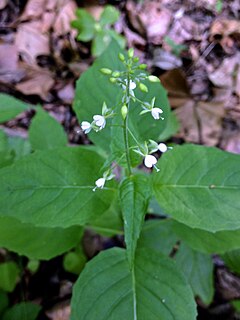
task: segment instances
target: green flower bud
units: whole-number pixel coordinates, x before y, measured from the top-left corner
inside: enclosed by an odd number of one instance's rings
[[[139,61],[139,57],[134,57],[133,60],[133,62],[138,62]]]
[[[151,75],[149,77],[148,75],[148,80],[151,82],[156,82],[154,83],[159,82],[160,82],[160,79],[158,77]]]
[[[146,64],[140,64],[138,67],[139,69],[144,70],[148,67],[147,66]]]
[[[111,83],[116,83],[117,81],[117,79],[115,78],[110,77],[112,78],[109,79]]]
[[[119,77],[120,76],[120,72],[116,71],[115,70],[112,74],[113,77]]]
[[[126,105],[127,104],[124,104],[121,109],[121,113],[124,120],[125,120],[128,113],[128,109]]]
[[[128,51],[128,56],[129,58],[133,58],[134,54],[134,49],[132,48],[131,47]]]
[[[108,75],[110,75],[112,72],[112,70],[107,68],[101,68],[100,70],[103,74]]]
[[[119,60],[123,62],[125,61],[125,58],[123,54],[121,53],[119,53],[118,56]]]
[[[146,85],[142,83],[139,84],[139,89],[143,92],[147,93],[148,91],[148,89]]]

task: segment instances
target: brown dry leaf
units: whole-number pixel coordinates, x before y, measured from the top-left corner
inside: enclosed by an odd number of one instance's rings
[[[44,13],[47,1],[48,0],[28,0],[27,4],[20,18],[21,21],[30,19],[35,18],[39,18]]]
[[[233,40],[232,36],[240,36],[240,22],[239,20],[229,19],[218,19],[220,20],[215,20],[212,25],[210,31],[210,41],[214,41],[219,40],[220,43],[224,50],[228,53],[232,53],[234,44],[234,40]]]
[[[21,53],[23,60],[30,64],[36,64],[35,58],[39,55],[50,55],[49,40],[48,35],[42,33],[42,21],[32,21],[34,22],[23,23],[19,25],[16,35],[15,44],[17,46],[19,53]]]
[[[8,0],[0,0],[0,10],[4,9],[8,3]]]
[[[57,94],[60,99],[65,103],[70,104],[73,102],[75,92],[74,87],[72,83],[70,83],[68,84],[59,90]]]
[[[20,69],[18,65],[18,55],[17,48],[15,45],[5,44],[0,44],[0,81],[6,83],[16,83],[20,81],[24,76],[25,74],[24,70]]]
[[[66,3],[60,8],[55,21],[53,28],[57,36],[64,35],[73,30],[71,27],[71,21],[75,19],[76,18],[75,14],[77,7],[75,2],[73,1],[69,1]]]
[[[166,90],[167,90],[170,102],[171,107],[174,108],[180,107],[186,103],[190,98],[189,93],[189,89],[186,80],[186,78],[181,69],[173,69],[163,74],[160,78],[162,84]]]
[[[182,66],[182,60],[175,55],[170,52],[164,50],[160,48],[156,48],[153,53],[153,60],[152,65],[155,66],[156,66],[164,70],[171,70]]]
[[[222,144],[221,142],[221,147],[225,150],[232,153],[240,154],[240,133],[236,133],[234,134],[233,134],[227,138],[223,139]]]
[[[147,0],[141,5],[136,4],[132,1],[128,1],[126,7],[130,22],[139,33],[147,36],[148,40],[156,45],[161,43],[169,28],[173,18],[172,13],[166,8],[162,7],[160,3],[148,0]]]
[[[23,94],[28,95],[39,95],[43,100],[48,101],[49,99],[49,92],[53,86],[55,82],[52,77],[51,73],[49,71],[41,69],[42,68],[36,68],[28,71],[28,75],[26,80],[16,85],[16,89],[22,92]]]
[[[222,129],[221,122],[224,115],[224,103],[209,102],[205,102],[201,101],[197,102],[193,100],[189,100],[185,105],[180,108],[176,109],[175,113],[181,124],[180,134],[186,141],[191,142],[198,143],[202,143],[208,146],[214,146],[218,144],[221,134]]]
[[[52,320],[69,320],[70,318],[71,308],[70,310],[70,305],[68,305],[58,304],[53,310],[46,312],[47,316]]]

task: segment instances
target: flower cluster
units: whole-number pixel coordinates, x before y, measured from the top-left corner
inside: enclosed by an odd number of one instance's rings
[[[107,106],[105,102],[104,101],[102,108],[102,115],[95,115],[94,114],[92,123],[88,122],[89,121],[84,121],[81,123],[81,127],[85,134],[89,133],[92,129],[97,132],[103,129],[106,125],[106,119],[114,116],[112,109],[107,108]]]

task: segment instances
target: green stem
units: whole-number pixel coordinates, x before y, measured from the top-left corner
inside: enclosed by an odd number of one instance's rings
[[[127,163],[128,172],[128,176],[130,176],[132,174],[131,167],[130,155],[129,148],[128,131],[128,114],[127,114],[125,119],[124,120],[123,130],[124,136],[125,151]],[[128,71],[127,86],[127,94],[128,98],[127,101],[127,107],[129,111],[130,103],[130,87],[129,89],[130,81],[130,76]]]

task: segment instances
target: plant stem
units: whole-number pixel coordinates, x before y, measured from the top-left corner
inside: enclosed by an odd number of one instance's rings
[[[127,114],[125,119],[124,120],[123,130],[124,136],[125,151],[127,163],[128,172],[128,176],[130,176],[132,174],[131,170],[131,166],[130,155],[129,148],[128,131],[128,114]],[[127,84],[127,107],[129,111],[130,103],[130,76],[128,71]]]

